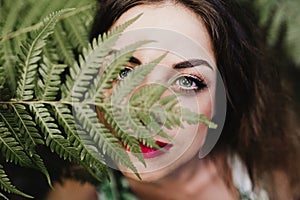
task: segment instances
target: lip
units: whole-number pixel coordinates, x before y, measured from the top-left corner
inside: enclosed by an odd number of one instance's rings
[[[139,144],[142,152],[143,153],[143,157],[146,159],[154,158],[162,155],[166,153],[165,151],[171,150],[170,149],[173,145],[171,144],[159,141],[156,141],[156,143],[160,148],[161,146],[161,149],[151,148],[144,145],[140,142]]]

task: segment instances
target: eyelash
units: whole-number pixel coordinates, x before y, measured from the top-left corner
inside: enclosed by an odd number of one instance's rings
[[[126,78],[127,75],[130,71],[134,70],[130,67],[126,66],[123,70],[120,71],[119,75],[118,80],[124,80],[122,79]],[[122,78],[122,72],[123,73],[125,73],[127,74],[123,74],[124,75]]]
[[[182,92],[186,93],[193,92],[199,92],[208,87],[205,81],[201,76],[201,78],[197,76],[191,75],[182,75],[178,77],[173,81],[173,90],[174,90],[178,92]],[[180,85],[180,84],[184,83],[179,81],[190,81],[185,83],[191,83],[191,86],[184,86]]]
[[[198,92],[206,88],[207,88],[207,84],[206,84],[204,79],[197,76],[191,75],[182,75],[174,79],[172,89],[175,91],[179,92],[183,92],[187,93],[192,91],[197,92]],[[131,67],[126,66],[123,70],[120,71],[118,80],[123,80],[127,75],[129,72],[133,70]],[[189,82],[193,85],[188,88],[184,86],[180,86],[181,83],[178,81],[187,81],[186,80],[191,81]],[[126,73],[124,74],[122,76],[122,73]]]

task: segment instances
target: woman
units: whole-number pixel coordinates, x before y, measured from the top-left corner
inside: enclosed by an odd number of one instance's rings
[[[166,51],[170,52],[153,71],[146,77],[149,82],[158,80],[168,82],[167,77],[177,77],[171,87],[171,91],[180,93],[180,102],[185,106],[202,113],[210,118],[214,116],[218,93],[217,86],[217,71],[219,71],[224,82],[227,98],[227,107],[226,118],[220,139],[211,152],[204,158],[200,159],[198,153],[202,148],[207,137],[207,128],[201,124],[197,126],[188,126],[183,129],[177,129],[167,133],[175,140],[174,146],[167,150],[169,154],[145,156],[147,167],[135,162],[143,180],[119,166],[125,176],[133,193],[140,199],[289,199],[296,199],[300,197],[299,188],[299,162],[296,162],[299,157],[299,135],[295,126],[292,122],[292,116],[284,95],[279,75],[274,67],[270,65],[261,37],[244,11],[234,1],[208,0],[106,0],[100,2],[100,8],[96,17],[92,32],[92,38],[104,33],[142,13],[140,18],[127,28],[128,36],[120,39],[116,48],[120,48],[126,44],[139,40],[155,39],[159,45],[168,39],[168,32],[173,40],[179,34],[179,39],[160,46],[149,46],[136,52],[129,63],[120,75],[120,81],[126,78],[127,73],[135,68],[156,58]],[[162,146],[167,145],[163,139],[155,137]],[[142,146],[146,153],[153,150]],[[182,43],[186,37],[191,42]],[[161,30],[156,32],[152,30]]]

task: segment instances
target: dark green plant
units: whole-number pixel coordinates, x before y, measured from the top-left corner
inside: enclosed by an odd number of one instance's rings
[[[79,30],[89,25],[78,25],[78,29],[73,25],[82,21],[76,14],[84,15],[81,7],[76,9],[64,9],[51,14],[40,23],[30,27],[28,34],[24,34],[28,29],[19,28],[16,32],[6,34],[8,25],[1,20],[2,33],[1,37],[0,62],[0,156],[3,161],[24,167],[33,168],[40,171],[44,174],[51,186],[51,178],[41,156],[37,151],[37,146],[45,146],[62,159],[81,165],[96,179],[100,180],[108,177],[105,155],[109,156],[114,161],[129,168],[139,176],[122,145],[126,146],[141,162],[145,164],[139,144],[140,142],[152,147],[159,148],[150,134],[154,132],[163,137],[170,139],[161,129],[158,121],[163,121],[168,129],[180,126],[185,122],[190,124],[203,123],[212,128],[216,126],[207,120],[204,116],[179,107],[175,96],[161,97],[167,88],[157,84],[146,86],[134,93],[129,102],[125,99],[143,82],[145,77],[165,55],[147,64],[138,67],[123,80],[118,82],[117,86],[112,90],[112,86],[116,81],[120,72],[135,50],[150,41],[142,41],[129,45],[118,51],[112,49],[123,30],[131,24],[138,16],[89,44],[86,35],[86,29]],[[0,187],[2,191],[30,197],[17,189],[11,182],[2,165],[0,163]],[[3,6],[8,8],[11,3],[0,1]],[[102,113],[103,120],[99,120],[99,113]],[[0,192],[1,197],[6,198],[4,194]],[[27,5],[19,3],[21,7]]]
[[[266,39],[269,45],[275,46],[278,41],[278,39],[282,39],[280,34],[282,34],[283,27],[285,32],[284,39],[284,49],[287,53],[286,54],[290,56],[291,59],[299,68],[300,64],[300,56],[299,58],[300,50],[300,39],[299,35],[300,29],[300,16],[299,12],[300,6],[300,1],[294,0],[284,0],[286,1],[278,0],[256,0],[253,2],[259,14],[260,26],[267,27],[268,31]]]

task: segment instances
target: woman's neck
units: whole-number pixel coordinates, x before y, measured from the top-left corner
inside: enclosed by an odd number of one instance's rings
[[[129,183],[132,189],[140,199],[144,200],[153,199],[159,200],[161,199],[166,200],[189,199],[193,199],[197,200],[204,199],[218,199],[229,200],[236,199],[233,194],[231,194],[228,188],[225,184],[218,172],[216,164],[212,160],[208,159],[200,159],[196,156],[194,158],[183,166],[178,169],[167,176],[154,182],[144,182],[132,180],[129,180]]]

